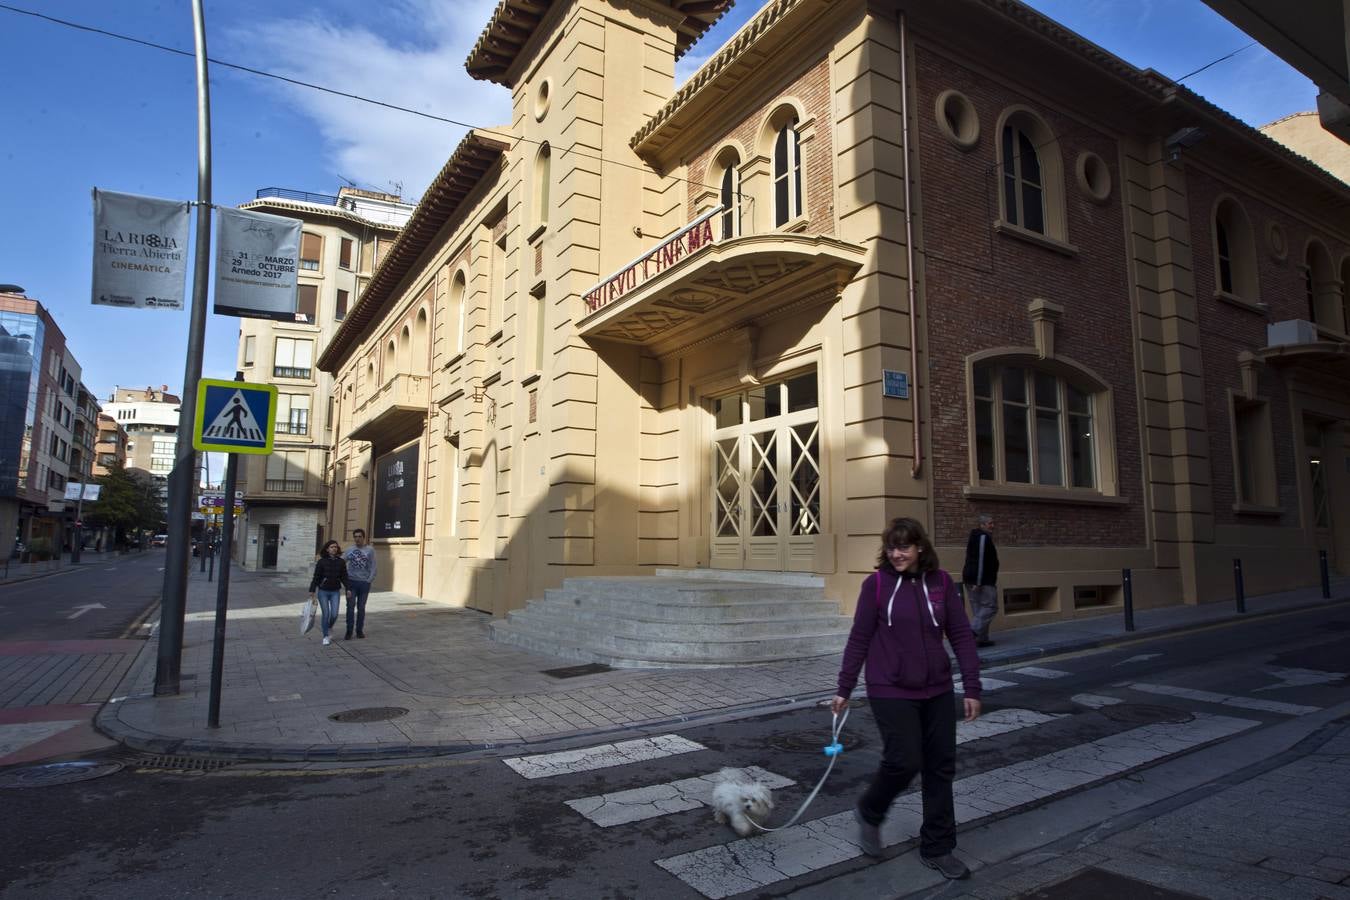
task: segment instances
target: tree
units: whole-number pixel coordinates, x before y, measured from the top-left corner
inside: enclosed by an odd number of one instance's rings
[[[96,525],[112,526],[116,531],[116,543],[124,543],[129,532],[139,529],[157,529],[164,520],[164,509],[153,477],[139,470],[128,470],[121,462],[108,466],[108,473],[96,479],[101,486],[100,500],[85,505],[84,517]]]

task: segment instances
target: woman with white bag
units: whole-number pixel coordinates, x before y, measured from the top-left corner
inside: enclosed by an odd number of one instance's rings
[[[346,563],[341,554],[341,548],[337,540],[330,540],[324,546],[322,555],[317,561],[309,589],[309,598],[314,598],[316,594],[322,610],[321,624],[323,636],[322,645],[331,645],[330,630],[338,616],[341,596],[349,587]]]

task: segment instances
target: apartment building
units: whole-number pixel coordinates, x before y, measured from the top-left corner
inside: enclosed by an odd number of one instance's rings
[[[299,219],[303,222],[298,279],[297,317],[293,323],[243,318],[240,325],[238,367],[247,381],[274,384],[279,391],[274,452],[268,456],[240,456],[237,478],[246,503],[237,543],[240,563],[248,570],[298,571],[310,568],[319,545],[327,538],[324,513],[329,497],[328,468],[333,439],[334,405],[331,376],[315,367],[313,361],[352,308],[414,207],[393,195],[344,187],[334,196],[271,188],[260,190],[256,199],[239,208]]]
[[[169,393],[167,384],[157,389],[148,386],[143,389],[117,387],[103,409],[126,432],[125,467],[147,473],[154,481],[167,508],[168,480],[173,468],[177,451],[178,429],[181,399],[178,395]]]
[[[847,611],[877,556],[878,536],[891,516],[912,515],[929,524],[945,567],[959,570],[966,535],[979,512],[1000,521],[1001,628],[1106,613],[1121,605],[1123,569],[1131,569],[1137,606],[1231,599],[1233,557],[1244,559],[1249,592],[1317,583],[1319,550],[1344,573],[1350,566],[1350,316],[1350,187],[1176,83],[1110,55],[1047,17],[1009,0],[879,3],[772,0],[677,90],[673,68],[729,3],[568,1],[542,7],[504,0],[465,63],[470,73],[512,92],[510,126],[470,132],[457,147],[366,290],[317,359],[334,377],[336,416],[330,530],[370,529],[379,558],[381,587],[504,615],[571,577],[654,575],[657,569],[812,575]]]
[[[113,466],[127,467],[128,463],[127,451],[128,437],[123,425],[109,413],[100,412],[97,419],[97,435],[92,473],[95,478],[106,475]]]

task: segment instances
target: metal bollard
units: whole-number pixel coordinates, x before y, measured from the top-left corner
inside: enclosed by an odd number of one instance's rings
[[[1238,558],[1233,559],[1235,587],[1236,608],[1238,613],[1246,613],[1244,585],[1241,560]]]
[[[1328,562],[1328,555],[1327,550],[1323,549],[1319,551],[1319,557],[1322,597],[1327,600],[1331,597]]]
[[[1125,631],[1131,632],[1135,631],[1131,570],[1125,567],[1122,571],[1122,578],[1124,605]]]

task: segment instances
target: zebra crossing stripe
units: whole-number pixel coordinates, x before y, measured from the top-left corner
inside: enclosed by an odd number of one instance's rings
[[[1012,671],[1013,673],[1043,679],[1056,679],[1069,676],[1071,673],[1059,670],[1039,667],[1023,667]]]
[[[1257,721],[1198,713],[1190,723],[1145,726],[959,780],[955,785],[957,819],[964,823],[1063,793],[1229,736],[1258,725]],[[741,839],[658,860],[656,864],[712,900],[755,889],[852,859],[860,854],[852,809],[761,836]],[[899,797],[882,829],[883,844],[891,845],[916,838],[921,822],[921,795],[916,792]]]
[[[1098,709],[1107,706],[1115,705],[1125,702],[1120,699],[1115,697],[1085,693],[1073,695],[1070,699],[1074,703],[1094,709]]]
[[[1125,683],[1123,686],[1136,691],[1246,709],[1298,716],[1320,711],[1321,707],[1295,704],[1276,701],[1221,694],[1205,691],[1167,685],[1144,683]]]
[[[566,801],[566,805],[601,827],[610,827],[707,806],[716,782],[716,773],[628,790]],[[793,780],[755,766],[743,768],[745,773],[773,790],[794,784]]]
[[[1011,686],[1016,686],[1016,683],[982,675],[980,680],[983,693],[987,693]],[[964,690],[963,685],[958,681],[955,685],[954,689],[956,694],[963,694]]]
[[[504,763],[526,779],[535,779],[618,766],[707,749],[702,745],[679,736],[670,734],[553,753],[503,759]]]

